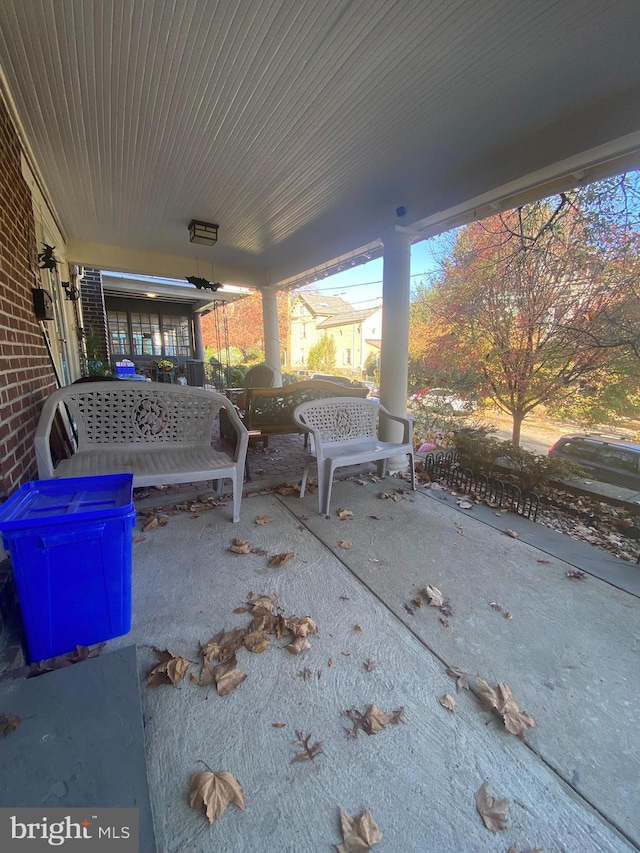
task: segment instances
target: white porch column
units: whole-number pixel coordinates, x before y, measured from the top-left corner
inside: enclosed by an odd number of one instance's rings
[[[198,312],[192,315],[193,323],[195,354],[195,358],[200,361],[204,361],[205,356],[204,351],[204,347],[202,335],[201,316]]]
[[[394,230],[384,235],[383,282],[383,303],[381,337],[380,376],[380,397],[382,404],[394,414],[406,415],[408,372],[408,344],[409,322],[411,236],[403,230]],[[400,424],[388,422],[381,426],[382,438],[399,442],[402,438],[402,428]],[[389,460],[390,470],[406,467],[406,457]]]
[[[263,289],[261,293],[262,297],[263,323],[265,354],[265,361],[275,372],[275,380],[274,384],[277,388],[282,385],[280,354],[280,343],[278,323],[277,298],[277,290]]]

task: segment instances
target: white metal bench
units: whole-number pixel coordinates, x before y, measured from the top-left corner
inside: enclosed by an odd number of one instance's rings
[[[412,443],[412,420],[394,415],[376,401],[352,397],[342,397],[314,400],[300,404],[293,412],[293,419],[311,434],[314,454],[317,460],[319,513],[329,514],[333,476],[336,468],[376,461],[380,476],[384,476],[389,458],[406,454],[410,465],[411,487],[415,491],[414,453]],[[382,441],[378,434],[380,415],[404,425],[402,442]],[[309,466],[308,462],[304,471],[300,497],[304,496]]]
[[[129,472],[133,473],[135,487],[231,479],[233,492],[233,522],[239,521],[244,468],[248,443],[248,433],[231,402],[223,394],[192,387],[159,383],[133,383],[122,381],[104,381],[69,385],[51,394],[43,406],[35,438],[35,448],[39,477],[43,479],[77,477]],[[51,451],[50,432],[59,411],[73,425],[75,450],[70,458],[60,460],[55,467]],[[233,456],[213,448],[212,433],[216,417],[223,407],[238,436]]]

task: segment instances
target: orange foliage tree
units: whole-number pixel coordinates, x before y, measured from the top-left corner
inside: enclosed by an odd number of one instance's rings
[[[225,307],[221,305],[215,311],[226,311],[229,346],[238,348],[246,355],[253,353],[264,353],[264,342],[262,304],[262,295],[257,292],[247,297],[228,303]],[[289,299],[287,293],[281,291],[278,295],[278,320],[280,339],[284,349],[287,340],[289,319],[288,305]],[[204,345],[213,348],[219,347],[216,331],[216,312],[212,311],[202,318],[202,332]],[[218,317],[219,324],[222,318]]]

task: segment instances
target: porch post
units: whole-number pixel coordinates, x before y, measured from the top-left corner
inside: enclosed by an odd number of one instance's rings
[[[411,237],[406,231],[393,229],[383,237],[384,250],[383,265],[383,304],[381,334],[380,379],[380,397],[382,404],[394,414],[405,415],[408,377],[408,343],[409,319]],[[400,441],[402,437],[402,425],[392,422],[381,424],[381,436],[386,440]],[[406,467],[406,457],[390,460],[390,470]]]
[[[277,291],[273,289],[263,289],[261,293],[262,297],[263,325],[265,354],[265,362],[275,371],[275,380],[274,384],[277,388],[282,385],[280,354],[280,344],[278,322],[277,299]]]
[[[204,347],[202,335],[201,316],[198,312],[192,315],[193,323],[195,356],[198,361],[204,361]]]

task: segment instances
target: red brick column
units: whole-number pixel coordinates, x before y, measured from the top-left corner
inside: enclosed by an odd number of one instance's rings
[[[84,276],[80,284],[82,311],[84,329],[88,337],[87,346],[89,359],[98,359],[108,364],[110,357],[110,352],[107,322],[101,274],[99,269],[84,267]],[[95,344],[95,353],[91,352],[92,344]]]
[[[56,388],[55,378],[38,322],[34,316],[31,290],[38,283],[37,252],[31,193],[21,173],[21,149],[19,139],[4,103],[0,98],[0,501],[23,483],[37,477],[33,440],[43,400]]]

